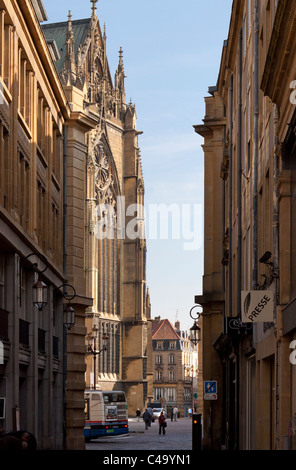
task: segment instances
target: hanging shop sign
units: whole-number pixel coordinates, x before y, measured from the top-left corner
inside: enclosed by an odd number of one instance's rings
[[[269,290],[265,291],[261,290],[257,290],[253,291],[241,291],[241,319],[243,323],[268,322],[273,322],[274,314],[274,293]]]

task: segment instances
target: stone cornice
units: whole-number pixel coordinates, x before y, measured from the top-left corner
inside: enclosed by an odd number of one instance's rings
[[[239,35],[239,31],[242,24],[244,4],[241,0],[234,0],[233,3],[230,23],[228,37],[227,41],[224,42],[218,80],[218,91],[222,96],[222,89],[227,83],[230,75],[229,71],[234,69],[236,59],[237,47]]]
[[[296,0],[280,0],[277,9],[273,28],[263,74],[261,82],[261,88],[266,95],[270,97],[273,101],[278,103],[279,95],[283,93],[283,87],[290,86],[282,79],[287,76],[289,69],[288,65],[294,56],[296,41],[296,17],[295,13],[296,9]]]
[[[19,7],[25,22],[23,26],[24,31],[29,28],[31,38],[35,43],[31,45],[36,49],[38,56],[38,60],[40,60],[44,69],[44,81],[48,80],[50,84],[49,89],[52,88],[53,99],[58,101],[62,114],[65,120],[69,117],[70,109],[67,103],[67,100],[53,62],[41,27],[37,19],[35,11],[31,3],[32,2],[18,2]]]

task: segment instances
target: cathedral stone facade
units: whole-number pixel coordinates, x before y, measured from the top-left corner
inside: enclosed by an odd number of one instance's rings
[[[88,388],[115,389],[124,389],[128,398],[130,413],[134,413],[138,407],[143,407],[152,388],[150,370],[147,357],[148,343],[151,336],[149,295],[146,288],[146,250],[145,231],[143,226],[144,186],[138,137],[135,106],[131,102],[127,105],[125,94],[125,76],[122,48],[119,52],[119,61],[113,83],[108,63],[106,49],[106,29],[102,32],[97,15],[96,2],[93,1],[91,18],[73,21],[69,12],[67,22],[43,25],[43,31],[50,47],[57,54],[55,64],[73,113],[87,110],[89,116],[95,123],[93,130],[86,135],[87,157],[74,190],[85,192],[85,199],[80,202],[85,205],[85,218],[76,206],[73,223],[84,238],[84,260],[87,298],[93,298],[93,304],[86,311],[87,336],[86,341],[94,352],[102,351],[95,358],[91,353],[87,355],[86,383]],[[107,338],[107,345],[103,349],[103,338]],[[73,173],[80,171],[73,167]]]

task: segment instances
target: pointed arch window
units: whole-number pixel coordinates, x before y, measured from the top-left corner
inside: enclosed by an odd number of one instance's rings
[[[118,253],[119,249],[119,243],[117,233],[117,197],[119,193],[112,167],[112,157],[107,154],[102,143],[100,141],[94,148],[95,176],[95,182],[96,214],[97,218],[96,229],[96,236],[98,240],[99,247],[98,251],[99,255],[99,273],[98,288],[99,310],[104,313],[119,314],[119,298],[118,294],[119,272],[120,274]]]

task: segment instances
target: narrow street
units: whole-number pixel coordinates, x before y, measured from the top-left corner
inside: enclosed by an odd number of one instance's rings
[[[192,421],[188,418],[178,419],[177,422],[172,422],[169,418],[167,421],[166,435],[159,435],[158,430],[158,423],[155,422],[151,424],[151,428],[146,431],[143,421],[137,422],[136,418],[129,419],[129,425],[130,431],[128,436],[103,437],[92,441],[86,444],[86,450],[106,450],[110,451],[125,450],[167,450],[186,451],[192,449]]]

